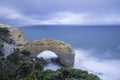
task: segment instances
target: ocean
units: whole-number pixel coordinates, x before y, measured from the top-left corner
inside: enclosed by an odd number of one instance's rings
[[[120,69],[119,71],[120,65],[120,25],[88,25],[66,25],[33,25],[29,26],[24,26],[20,27],[23,32],[24,32],[24,36],[25,40],[37,40],[42,38],[51,39],[61,40],[65,42],[65,43],[69,43],[72,47],[75,53],[75,61],[74,68],[81,69],[89,71],[89,72],[97,75],[103,80],[120,80]],[[51,51],[45,51],[40,54],[38,52],[38,56],[40,56],[40,55],[46,58],[46,59],[54,57],[58,57]],[[46,66],[45,65],[45,69],[52,69],[54,70],[60,68],[60,66],[51,62]],[[49,57],[46,56],[46,54],[49,54]]]

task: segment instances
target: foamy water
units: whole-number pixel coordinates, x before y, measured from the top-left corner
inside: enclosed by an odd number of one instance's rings
[[[115,60],[108,59],[110,60],[105,59],[101,59],[96,57],[93,57],[88,54],[90,54],[93,52],[89,50],[79,49],[80,50],[75,50],[76,55],[75,59],[75,63],[74,68],[87,70],[88,71],[99,76],[102,80],[120,80],[120,70],[119,72],[120,64],[120,60],[117,60],[113,59]]]
[[[74,49],[75,53],[76,53],[75,60],[74,68],[87,70],[88,71],[92,73],[97,74],[101,79],[106,80],[120,80],[119,73],[120,75],[120,69],[119,71],[120,65],[120,35],[119,37],[120,31],[120,26],[118,25],[102,25],[96,26],[98,25],[91,26],[85,25],[87,26],[77,25],[36,25],[38,26],[32,25],[34,26],[22,27],[22,29],[25,35],[25,40],[36,40],[42,38],[53,39],[65,41],[67,43],[71,44],[73,48],[77,48],[79,49]],[[46,69],[50,69],[55,70],[61,67],[58,64],[51,62],[50,58],[54,58],[57,57],[54,53],[49,51],[46,51],[41,54],[40,55],[50,62],[43,68]],[[35,34],[37,35],[34,35]],[[29,36],[30,35],[32,36]],[[84,49],[81,49],[82,48]],[[87,48],[89,49],[86,49]]]
[[[94,57],[90,54],[93,53],[93,50],[89,49],[85,50],[86,49],[76,49],[75,52],[75,59],[74,68],[81,69],[89,71],[89,72],[97,75],[103,80],[120,80],[120,75],[119,77],[120,73],[119,69],[120,67],[120,60],[116,59],[112,60],[114,59],[104,59],[96,57]],[[49,51],[46,51],[42,52],[42,53],[38,55],[38,57],[42,57],[47,60],[50,60],[50,58],[57,58],[57,55],[53,52]],[[53,63],[50,61],[49,64],[48,64],[43,68],[46,69],[50,69],[55,70],[61,67],[57,64]]]
[[[36,57],[41,57],[48,61],[49,63],[45,66],[44,67],[45,70],[48,69],[56,70],[57,69],[61,67],[57,64],[50,61],[52,60],[49,59],[54,58],[58,58],[58,57],[54,52],[50,51],[45,51],[41,53]]]

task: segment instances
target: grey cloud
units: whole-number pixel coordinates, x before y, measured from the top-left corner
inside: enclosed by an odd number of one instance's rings
[[[120,6],[119,5],[120,1],[118,0],[1,0],[0,5],[1,6],[5,6],[2,8],[6,7],[12,9],[14,9],[20,16],[20,17],[24,17],[24,20],[22,21],[27,20],[29,22],[28,20],[30,19],[30,22],[38,23],[40,21],[47,22],[51,22],[52,19],[52,21],[54,23],[53,21],[56,21],[54,20],[53,19],[57,16],[58,17],[60,17],[56,19],[63,18],[62,16],[57,15],[56,14],[60,12],[69,12],[79,14],[83,13],[91,15],[89,17],[94,18],[91,20],[98,18],[99,18],[99,16],[111,15],[113,14],[115,15],[114,22],[115,20],[117,15],[119,17],[120,12],[119,9]],[[10,20],[14,21],[13,19],[9,19],[5,16],[0,16],[1,20],[12,23]],[[18,17],[18,22],[21,22],[22,20],[22,18],[20,18],[20,21]],[[119,19],[117,20],[118,22],[119,24]]]
[[[108,12],[117,11],[115,12],[119,11],[119,5],[120,1],[118,0],[11,0],[11,2],[7,0],[3,1],[3,5],[4,4],[10,5],[20,10],[24,13],[30,14],[28,13],[41,14],[46,14],[59,11],[67,11],[82,12]]]

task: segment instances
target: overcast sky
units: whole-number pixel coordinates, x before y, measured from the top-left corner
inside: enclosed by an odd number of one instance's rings
[[[68,24],[87,25],[106,24],[120,24],[120,0],[0,0],[0,23],[5,23],[17,26],[22,25],[31,25],[48,24]]]

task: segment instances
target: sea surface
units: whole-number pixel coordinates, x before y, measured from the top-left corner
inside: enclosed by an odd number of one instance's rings
[[[54,39],[61,40],[65,42],[70,44],[74,50],[76,56],[75,57],[75,61],[74,68],[81,69],[89,71],[89,72],[97,75],[103,80],[120,80],[120,25],[96,25],[92,26],[72,25],[33,25],[29,26],[24,26],[20,27],[24,33],[24,36],[25,40],[37,40],[43,38],[50,39]],[[50,58],[56,58],[57,56],[54,52],[50,51],[45,51],[40,54],[38,52],[38,56],[41,57],[41,56],[45,58],[47,60],[49,60],[49,64],[45,66],[45,69],[51,69],[55,70],[61,67],[57,64],[50,61]]]

